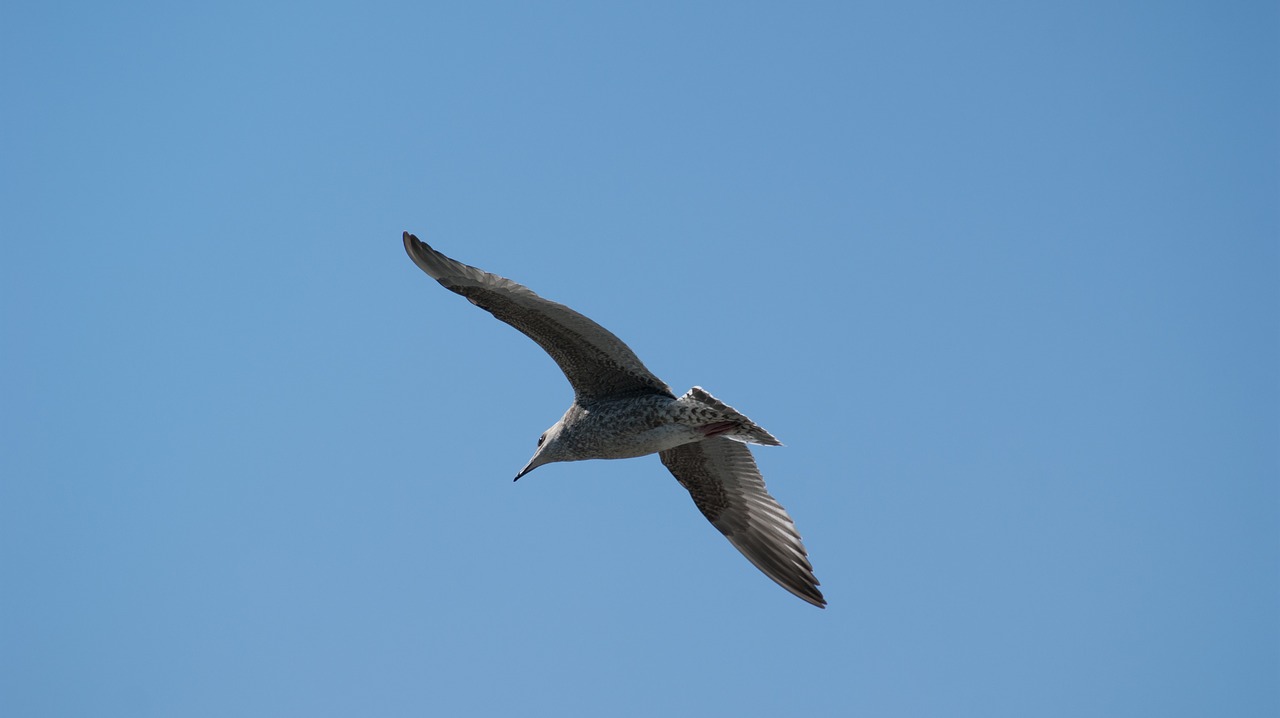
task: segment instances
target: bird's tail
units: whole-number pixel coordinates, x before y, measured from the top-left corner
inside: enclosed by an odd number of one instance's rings
[[[771,446],[782,446],[781,442],[740,412],[719,400],[700,387],[695,386],[680,398],[680,402],[688,405],[700,422],[705,417],[704,425],[708,430],[707,436],[720,436],[742,442]]]

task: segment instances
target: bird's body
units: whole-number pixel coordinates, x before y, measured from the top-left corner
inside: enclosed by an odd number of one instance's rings
[[[768,493],[746,443],[781,445],[773,436],[739,412],[697,386],[679,398],[641,362],[625,343],[593,321],[565,306],[544,299],[520,284],[450,259],[406,232],[403,241],[410,258],[429,276],[530,337],[552,356],[576,390],[574,404],[539,439],[537,451],[516,480],[541,465],[562,461],[632,458],[655,453],[690,494],[701,511],[753,564],[784,588],[815,606],[826,606],[802,543],[786,511]]]
[[[737,412],[716,400],[698,386],[680,398],[659,394],[648,394],[636,397],[599,399],[581,403],[575,402],[561,419],[557,442],[562,460],[608,459],[632,458],[660,452],[718,435],[747,442],[768,445],[781,445],[772,436]]]

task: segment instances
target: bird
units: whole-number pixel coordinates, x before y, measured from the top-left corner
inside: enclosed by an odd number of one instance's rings
[[[515,476],[516,481],[540,466],[555,462],[638,457],[655,453],[678,482],[688,491],[698,509],[754,566],[790,593],[821,609],[826,606],[806,550],[789,514],[769,493],[748,445],[781,446],[780,442],[760,426],[697,385],[678,398],[668,385],[648,370],[631,348],[601,325],[567,306],[545,299],[519,283],[449,258],[406,231],[402,238],[407,254],[420,269],[443,286],[529,337],[553,358],[574,390],[574,401],[565,414],[539,437],[533,458]]]

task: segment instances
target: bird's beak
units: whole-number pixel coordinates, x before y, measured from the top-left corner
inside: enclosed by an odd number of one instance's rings
[[[535,463],[537,458],[536,455],[515,477],[512,481],[517,481],[535,468],[541,464]]]

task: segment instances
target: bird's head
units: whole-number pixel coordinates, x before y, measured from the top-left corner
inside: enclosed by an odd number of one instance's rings
[[[537,449],[529,462],[516,476],[514,480],[518,481],[522,477],[539,466],[560,461],[570,460],[563,453],[563,448],[559,441],[564,422],[563,418],[554,424],[539,437]]]

